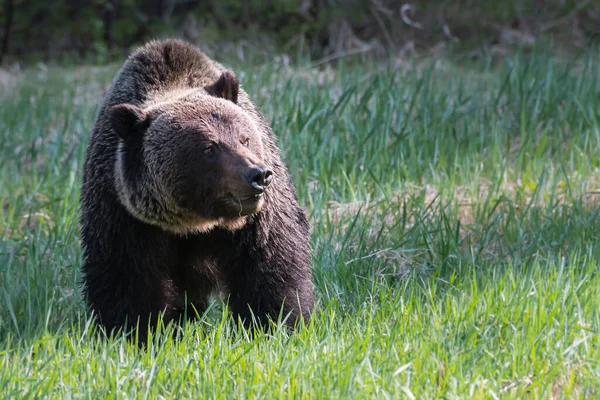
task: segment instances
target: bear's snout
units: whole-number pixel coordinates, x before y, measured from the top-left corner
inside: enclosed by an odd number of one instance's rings
[[[270,184],[273,179],[273,173],[268,167],[264,166],[250,168],[247,174],[247,182],[255,194],[262,194]]]

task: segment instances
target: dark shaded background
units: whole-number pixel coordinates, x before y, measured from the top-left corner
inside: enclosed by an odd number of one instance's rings
[[[501,53],[512,46],[531,46],[539,40],[550,41],[566,51],[588,46],[598,40],[600,33],[600,0],[523,0],[501,1],[469,0],[421,0],[409,2],[401,0],[252,0],[245,1],[171,0],[142,1],[138,0],[94,0],[87,2],[76,0],[0,0],[0,61],[7,62],[45,60],[68,60],[101,63],[121,57],[134,46],[154,37],[182,37],[197,44],[207,42],[217,45],[221,42],[246,41],[249,45],[292,53],[299,51],[314,58],[324,58],[346,54],[368,54],[379,55],[447,49],[470,52],[480,48]]]

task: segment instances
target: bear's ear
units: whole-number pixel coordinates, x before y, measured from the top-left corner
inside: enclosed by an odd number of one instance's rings
[[[213,84],[205,87],[206,91],[213,96],[223,98],[237,104],[238,100],[239,87],[239,83],[237,77],[230,71],[224,71],[221,75],[217,81]]]
[[[132,104],[119,104],[110,107],[108,114],[111,125],[114,131],[124,140],[141,135],[149,125],[150,119],[148,114],[138,107]]]

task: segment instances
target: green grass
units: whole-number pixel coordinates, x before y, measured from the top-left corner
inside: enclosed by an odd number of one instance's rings
[[[482,61],[465,68],[442,60],[401,64],[343,64],[318,70],[302,65],[291,67],[276,61],[263,64],[232,62],[246,89],[271,120],[300,196],[313,224],[314,272],[318,310],[309,328],[291,336],[282,330],[250,340],[218,301],[197,324],[185,325],[181,341],[172,340],[173,326],[155,337],[145,352],[119,337],[107,340],[98,335],[81,300],[79,288],[81,253],[78,237],[78,200],[83,154],[105,83],[109,82],[118,67],[28,70],[17,86],[0,94],[0,392],[4,397],[167,398],[563,398],[600,396],[600,206],[600,60],[596,51],[566,62],[540,50],[526,58],[515,56],[494,65]]]

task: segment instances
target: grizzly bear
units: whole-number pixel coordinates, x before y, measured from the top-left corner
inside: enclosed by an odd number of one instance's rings
[[[289,174],[281,159],[276,137],[259,111],[241,88],[235,75],[191,45],[179,40],[151,41],[130,55],[115,78],[99,111],[86,152],[81,195],[81,236],[84,253],[82,268],[83,294],[101,326],[108,332],[137,327],[139,340],[144,340],[148,328],[155,328],[160,313],[164,321],[181,321],[182,310],[202,312],[211,294],[223,295],[235,319],[249,326],[267,326],[280,318],[290,327],[299,319],[308,320],[313,304],[309,223],[299,204]]]

